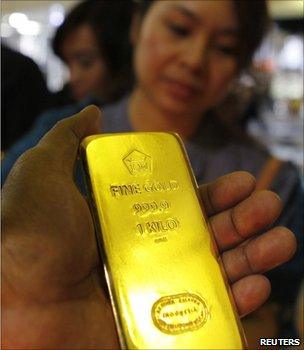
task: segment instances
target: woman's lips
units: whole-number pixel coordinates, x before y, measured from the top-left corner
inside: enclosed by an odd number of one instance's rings
[[[165,79],[164,82],[170,94],[174,97],[178,99],[184,100],[186,101],[194,98],[198,92],[198,88],[195,86],[181,81],[169,79]]]

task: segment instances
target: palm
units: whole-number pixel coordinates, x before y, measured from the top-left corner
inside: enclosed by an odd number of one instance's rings
[[[43,154],[39,162],[31,163],[24,175],[23,181],[16,193],[9,190],[3,193],[11,199],[3,204],[3,224],[13,229],[14,235],[4,235],[3,266],[3,280],[9,282],[9,287],[3,295],[4,303],[17,296],[24,305],[24,313],[16,315],[13,310],[4,314],[6,321],[6,327],[10,329],[10,323],[17,321],[22,330],[23,338],[19,339],[20,327],[11,327],[9,339],[14,339],[14,347],[20,345],[31,348],[79,347],[84,349],[86,344],[108,344],[110,349],[117,345],[111,312],[106,298],[99,282],[97,270],[98,258],[92,221],[87,204],[75,186],[72,180],[54,172],[52,177],[48,176],[53,166]],[[92,333],[94,328],[86,325],[98,325],[97,335]],[[54,333],[54,337],[47,336],[51,328]],[[31,158],[31,153],[24,156]],[[42,176],[35,177],[36,172]],[[30,224],[34,218],[35,225]],[[34,151],[37,158],[39,152]],[[14,206],[17,200],[18,207]],[[72,339],[68,336],[74,334]],[[14,219],[18,216],[18,222]]]

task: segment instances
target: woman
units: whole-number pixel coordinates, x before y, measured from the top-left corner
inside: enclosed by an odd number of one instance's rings
[[[134,46],[134,62],[136,78],[136,84],[126,104],[125,111],[129,125],[125,129],[142,130],[176,131],[186,141],[186,145],[198,182],[204,183],[233,170],[246,170],[261,178],[259,188],[269,187],[279,193],[283,200],[285,208],[279,222],[295,228],[301,241],[303,227],[301,227],[300,184],[297,172],[292,165],[285,163],[278,169],[280,163],[270,158],[266,151],[247,136],[239,131],[235,125],[225,125],[225,98],[238,73],[247,66],[267,27],[267,15],[264,1],[257,3],[245,1],[193,1],[159,2],[141,2],[139,17],[133,25],[131,38]],[[267,325],[275,330],[269,334],[266,326],[263,333],[273,337],[293,328],[281,315],[291,309],[302,274],[300,250],[297,257],[289,264],[269,275],[274,285],[271,301],[280,303],[276,325]],[[272,308],[267,307],[266,323],[269,319],[274,320]],[[256,332],[249,319],[251,333]],[[286,286],[284,290],[280,287],[283,282]],[[258,321],[263,324],[262,316]],[[298,257],[298,267],[295,266]]]
[[[142,1],[138,2],[138,11],[132,23],[131,40],[134,47],[134,57],[135,83],[130,95],[103,109],[102,132],[144,131],[173,131],[179,133],[184,140],[198,183],[209,181],[225,173],[237,170],[247,170],[258,176],[269,157],[268,153],[245,135],[224,124],[220,114],[224,107],[224,98],[237,75],[250,62],[250,58],[260,42],[267,25],[266,4],[262,1],[215,1]],[[293,166],[286,163],[281,166],[270,187],[282,196],[284,209],[278,223],[287,225],[300,235],[301,231],[299,207],[296,200],[300,198],[298,174]],[[274,272],[272,277],[276,299],[291,302],[301,275],[299,260],[293,262]],[[54,125],[47,122],[43,129],[34,132],[16,146],[8,156],[7,164],[12,163],[26,149],[36,144],[40,137]],[[78,106],[72,111],[63,111],[57,119],[79,112]],[[284,294],[280,287],[284,283]],[[7,170],[5,162],[3,168]]]
[[[109,102],[126,92],[127,88],[130,87],[131,77],[130,65],[131,51],[127,35],[132,13],[132,7],[130,1],[116,1],[115,3],[101,0],[85,0],[76,5],[67,16],[62,24],[58,29],[53,39],[52,44],[53,50],[58,57],[67,65],[70,76],[67,84],[61,92],[55,94],[54,101],[55,106],[65,105],[72,102],[80,101],[88,96],[92,96],[100,99]]]
[[[29,131],[35,120],[48,106],[48,102],[51,98],[51,93],[48,91],[45,79],[38,65],[30,58],[20,53],[1,43],[1,81],[2,85],[1,94],[1,121],[2,125],[1,132],[1,152],[6,152],[12,145]]]
[[[128,39],[133,9],[132,1],[128,0],[111,1],[103,0],[85,0],[76,5],[68,15],[56,33],[52,43],[54,51],[67,65],[70,71],[70,81],[63,90],[50,96],[42,114],[36,120],[31,132],[20,139],[14,141],[13,147],[7,149],[4,155],[5,161],[2,168],[2,181],[6,176],[6,172],[11,166],[15,156],[29,147],[33,146],[49,127],[53,126],[57,121],[74,113],[92,103],[102,104],[115,101],[126,93],[132,84],[133,75],[131,67],[131,46]]]

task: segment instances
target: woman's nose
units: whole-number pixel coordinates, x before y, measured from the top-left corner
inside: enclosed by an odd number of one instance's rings
[[[195,38],[195,40],[189,41],[188,45],[185,45],[181,58],[181,62],[190,70],[196,74],[201,74],[205,70],[208,57],[208,43],[206,37]]]
[[[81,80],[81,73],[80,69],[76,66],[73,65],[69,67],[70,75],[70,83],[72,84],[76,84],[80,82]]]

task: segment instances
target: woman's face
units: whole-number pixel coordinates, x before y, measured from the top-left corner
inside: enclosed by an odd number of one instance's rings
[[[237,22],[232,1],[217,1],[177,0],[175,1],[155,1],[144,17],[137,30],[133,28],[132,37],[135,47],[135,69],[137,77],[138,87],[151,101],[164,111],[171,115],[194,114],[199,114],[214,106],[222,99],[237,71]]]
[[[70,74],[70,85],[73,96],[76,100],[81,100],[89,94],[97,96],[101,95],[104,88],[104,82],[106,74],[106,66],[101,56],[94,32],[89,25],[84,24],[80,26],[64,40],[63,45],[62,52],[64,60],[68,66]]]

